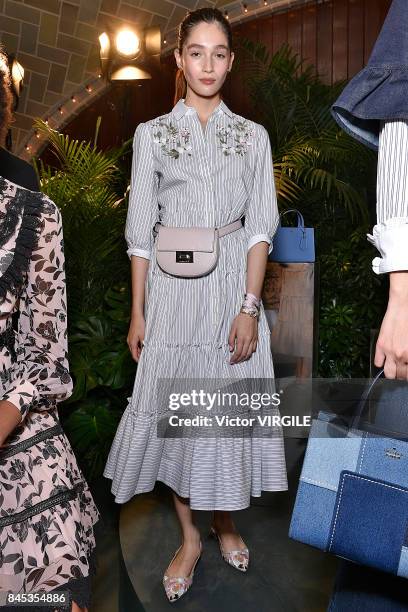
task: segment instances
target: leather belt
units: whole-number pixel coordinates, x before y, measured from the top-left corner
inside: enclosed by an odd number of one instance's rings
[[[215,229],[218,229],[218,233],[219,237],[221,237],[232,232],[237,230],[243,227],[242,218],[239,218],[233,222]],[[157,234],[158,230],[158,227],[161,225],[160,222],[157,222],[154,227],[154,230]]]
[[[221,237],[236,230],[241,228],[243,226],[242,222],[241,218],[231,223],[221,227],[218,230],[219,237]]]

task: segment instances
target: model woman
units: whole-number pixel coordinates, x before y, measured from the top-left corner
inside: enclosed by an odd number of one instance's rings
[[[111,479],[116,502],[123,503],[136,494],[153,490],[156,479],[166,483],[172,490],[183,541],[166,570],[163,581],[169,601],[179,599],[191,585],[194,569],[202,550],[200,534],[194,523],[192,510],[213,511],[212,533],[218,540],[224,560],[240,571],[248,570],[249,551],[235,527],[230,511],[249,508],[251,496],[260,496],[262,491],[282,491],[288,489],[282,433],[261,439],[221,437],[164,439],[156,435],[157,404],[154,399],[157,379],[274,378],[269,329],[260,299],[270,244],[278,223],[278,214],[269,137],[264,127],[232,112],[220,97],[220,90],[233,65],[232,34],[229,23],[218,9],[203,8],[187,14],[179,28],[178,46],[175,56],[179,71],[176,84],[176,103],[171,112],[139,125],[135,131],[130,198],[126,234],[131,259],[133,299],[128,344],[138,365],[133,394],[116,433],[104,474]],[[195,278],[174,277],[162,271],[155,259],[153,228],[158,221],[166,227],[222,227],[245,215],[245,223],[219,239],[220,251],[217,266],[207,275]]]
[[[55,204],[43,193],[26,188],[0,175],[0,549],[0,593],[3,610],[46,610],[37,598],[38,606],[24,606],[21,598],[18,607],[3,606],[7,592],[27,596],[31,593],[52,595],[53,591],[65,592],[72,604],[68,607],[57,597],[49,599],[56,610],[87,611],[89,606],[91,573],[95,568],[93,526],[100,516],[68,441],[61,428],[56,404],[71,394],[72,384],[67,362],[66,296],[61,216]],[[2,145],[11,120],[10,76],[5,57],[0,53],[0,136]],[[13,315],[18,316],[18,325],[13,326]]]

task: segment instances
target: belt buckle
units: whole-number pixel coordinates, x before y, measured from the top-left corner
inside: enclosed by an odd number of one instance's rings
[[[176,251],[176,263],[192,263],[194,262],[193,251]]]

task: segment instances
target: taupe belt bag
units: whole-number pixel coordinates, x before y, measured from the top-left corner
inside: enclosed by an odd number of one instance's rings
[[[219,228],[193,227],[168,227],[156,222],[155,229],[158,234],[156,241],[156,260],[159,267],[166,273],[176,277],[193,278],[203,276],[209,273],[216,267],[219,253],[219,238],[242,227],[242,220],[240,219]]]

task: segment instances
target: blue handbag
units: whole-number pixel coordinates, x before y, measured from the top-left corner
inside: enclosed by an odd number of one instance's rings
[[[286,263],[311,263],[315,261],[315,251],[314,228],[305,228],[302,214],[296,209],[290,209],[280,214],[279,224],[273,239],[273,248],[268,258],[271,261]],[[298,217],[298,223],[297,227],[281,227],[281,218],[289,212],[296,212]]]
[[[393,438],[377,432],[359,429],[364,405],[373,386],[384,370],[380,370],[362,397],[351,424],[347,425],[336,415],[322,411],[313,420],[300,479],[289,531],[289,537],[351,561],[403,577],[408,579],[408,446],[407,435]]]

